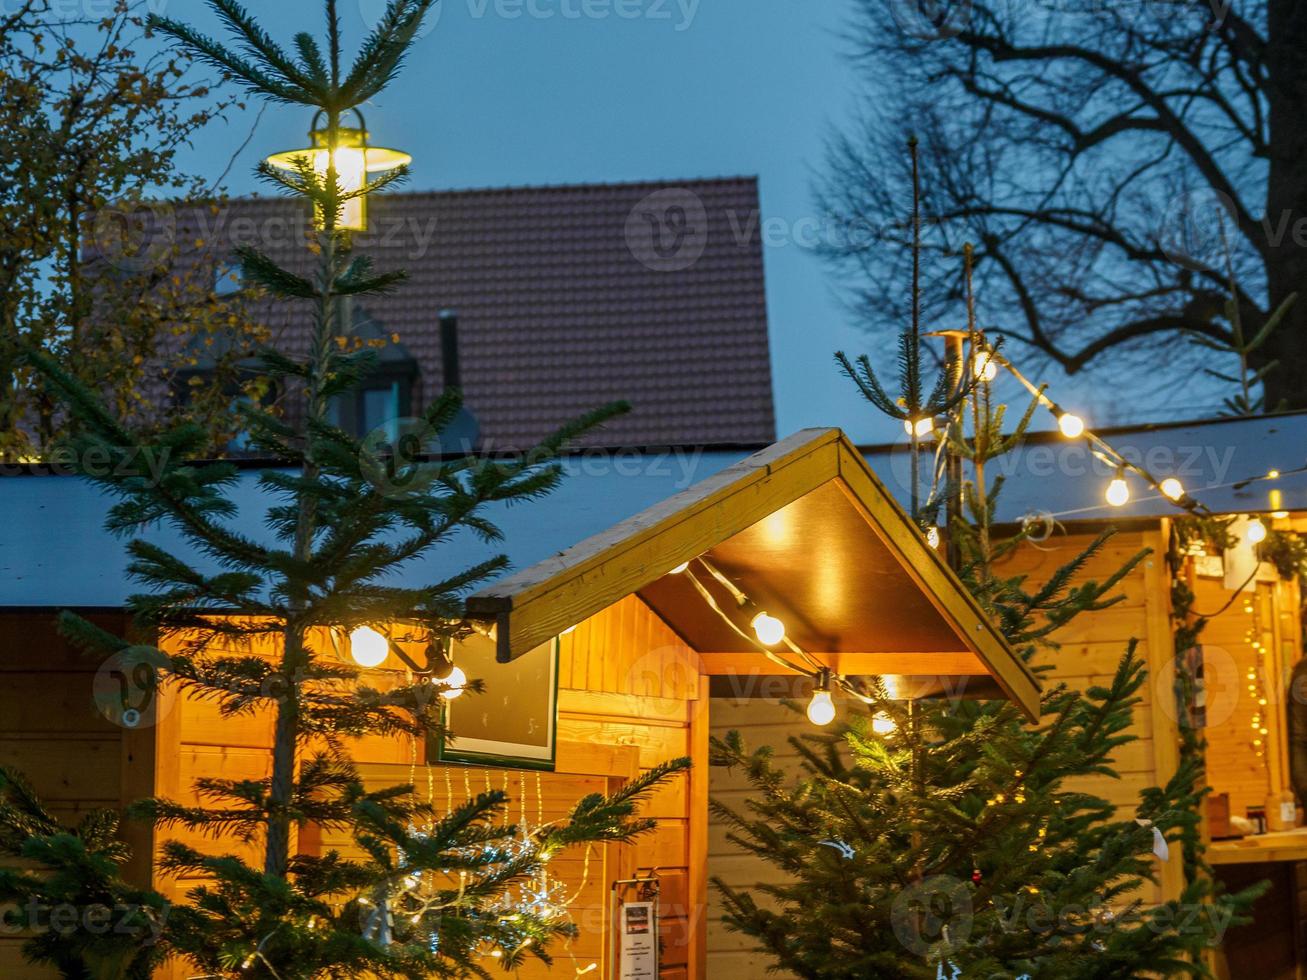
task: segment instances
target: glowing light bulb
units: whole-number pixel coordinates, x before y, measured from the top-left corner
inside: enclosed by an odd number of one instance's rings
[[[462,695],[467,684],[467,676],[461,668],[454,666],[448,676],[440,681],[441,684],[446,685],[448,689],[441,691],[441,697],[447,700],[454,700]]]
[[[314,154],[314,169],[317,176],[324,180],[327,174],[329,162],[334,161],[339,187],[344,192],[357,192],[366,185],[366,157],[363,148],[339,146],[335,151],[319,150]],[[363,198],[353,198],[342,205],[340,227],[355,230],[364,230]]]
[[[669,574],[680,574],[685,572],[688,568],[690,563],[687,561],[679,564],[670,570]]]
[[[933,418],[925,417],[914,421],[910,419],[904,421],[905,432],[911,435],[915,432],[918,437],[923,437],[931,433],[934,427],[934,423]]]
[[[1267,473],[1267,478],[1271,480],[1275,480],[1279,478],[1281,474],[1278,469],[1272,469]]]
[[[1180,481],[1173,476],[1162,481],[1159,488],[1165,496],[1174,501],[1178,501],[1184,495],[1184,488]]]
[[[360,666],[366,668],[377,667],[385,661],[389,654],[389,643],[386,637],[372,627],[364,625],[354,628],[349,635],[351,657]]]
[[[873,716],[872,723],[872,728],[875,733],[881,736],[888,736],[894,734],[897,730],[897,724],[886,714],[882,712]]]
[[[1130,499],[1130,489],[1124,478],[1118,476],[1111,481],[1106,491],[1105,498],[1108,504],[1117,507],[1124,506]]]
[[[928,545],[932,548],[938,548],[941,541],[941,535],[938,527],[931,525],[926,532],[926,538]]]
[[[836,710],[829,690],[818,689],[813,691],[812,698],[807,709],[807,716],[814,725],[824,726],[833,721],[836,714]]]
[[[751,625],[760,642],[768,646],[776,645],[784,639],[786,630],[783,621],[764,612],[759,612],[752,621]]]
[[[994,380],[997,375],[998,367],[990,351],[981,351],[976,353],[973,359],[973,374],[976,379],[988,382]]]
[[[1058,418],[1058,425],[1059,429],[1064,436],[1068,438],[1076,438],[1083,434],[1085,427],[1084,420],[1073,414],[1063,412]]]
[[[1267,529],[1264,523],[1259,519],[1253,518],[1247,525],[1245,531],[1245,537],[1248,542],[1252,544],[1256,544],[1265,540],[1267,536]]]

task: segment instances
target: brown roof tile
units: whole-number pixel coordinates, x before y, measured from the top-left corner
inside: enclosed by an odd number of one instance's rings
[[[483,444],[495,448],[526,447],[576,415],[613,399],[629,399],[634,411],[588,439],[591,444],[634,446],[772,442],[775,433],[756,179],[735,179],[382,194],[369,203],[370,230],[356,241],[381,269],[406,268],[411,279],[392,294],[360,300],[360,310],[398,335],[420,364],[419,400],[432,398],[443,382],[437,314],[447,308],[458,313],[462,377],[467,405],[480,421]],[[248,240],[287,264],[305,255],[295,236],[303,234],[305,211],[296,203],[274,199],[238,199],[217,216],[201,212],[182,219],[181,240],[204,239],[207,251]],[[308,321],[301,304],[275,304],[265,313],[280,346],[301,347]]]

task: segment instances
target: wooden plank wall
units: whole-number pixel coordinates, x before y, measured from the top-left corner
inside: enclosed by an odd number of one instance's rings
[[[1107,610],[1079,617],[1055,636],[1062,649],[1040,653],[1039,661],[1055,666],[1054,678],[1082,688],[1109,680],[1132,637],[1139,640],[1139,654],[1147,660],[1152,677],[1141,693],[1142,703],[1136,711],[1134,731],[1138,740],[1122,747],[1115,756],[1120,779],[1096,778],[1076,781],[1074,788],[1097,793],[1117,805],[1122,815],[1132,815],[1141,790],[1172,773],[1179,758],[1174,712],[1157,708],[1155,692],[1169,690],[1169,679],[1158,685],[1172,660],[1168,574],[1165,566],[1166,528],[1156,527],[1120,533],[1084,568],[1083,579],[1104,579],[1146,546],[1154,552],[1120,584],[1123,601]],[[781,765],[797,765],[797,757],[785,742],[789,735],[809,729],[807,721],[776,702],[713,700],[711,730],[718,735],[738,728],[752,745],[772,745]],[[709,896],[709,976],[728,976],[735,980],[764,980],[767,963],[743,938],[723,928],[715,896]],[[1033,584],[1042,581],[1091,543],[1094,534],[1077,532],[1018,549],[998,571],[1003,575],[1027,574]],[[723,828],[711,826],[710,871],[728,882],[745,884],[776,880],[776,871],[727,842]],[[715,769],[710,775],[712,797],[738,804],[747,794],[742,778]],[[1179,893],[1182,872],[1177,860],[1161,866],[1162,884],[1148,887],[1142,897],[1153,902]]]
[[[776,766],[787,773],[799,774],[801,758],[788,742],[790,736],[812,730],[810,723],[778,700],[767,698],[745,699],[715,698],[710,709],[712,734],[720,736],[737,729],[751,747],[766,745],[772,747]],[[728,929],[722,922],[720,901],[715,891],[710,891],[708,917],[708,977],[741,980],[761,980],[765,977],[789,978],[794,975],[787,972],[768,972],[770,960],[756,949],[748,938]],[[728,840],[726,827],[716,819],[710,821],[708,864],[710,875],[740,887],[785,883],[789,877],[773,865],[753,857]],[[741,811],[752,792],[745,775],[713,766],[709,776],[711,797]],[[754,897],[765,905],[766,897],[756,893]]]
[[[1051,636],[1060,649],[1039,651],[1036,661],[1054,667],[1043,683],[1064,682],[1078,690],[1110,681],[1131,638],[1138,640],[1138,653],[1148,666],[1149,678],[1140,691],[1132,732],[1136,739],[1118,749],[1114,761],[1119,778],[1091,777],[1068,782],[1069,789],[1093,793],[1113,802],[1121,819],[1132,818],[1142,790],[1170,778],[1178,763],[1178,731],[1171,691],[1174,658],[1170,611],[1170,578],[1165,559],[1168,529],[1164,526],[1118,532],[1084,568],[1077,581],[1103,580],[1146,547],[1152,551],[1121,583],[1112,595],[1123,595],[1122,601],[1102,611],[1082,614]],[[1032,583],[1044,582],[1060,567],[1081,553],[1095,538],[1097,531],[1054,536],[1049,541],[1023,546],[998,568],[999,575],[1028,574]],[[1161,884],[1145,888],[1139,896],[1147,902],[1159,902],[1180,894],[1183,873],[1178,859],[1159,866]]]
[[[528,821],[555,818],[587,793],[613,789],[639,772],[684,754],[702,758],[706,748],[706,684],[698,673],[697,657],[636,597],[627,597],[560,638],[558,772],[538,775],[527,771],[419,765],[411,740],[366,739],[350,747],[368,783],[377,787],[412,782],[438,803],[458,802],[489,786],[507,789],[515,797],[509,819],[518,819],[525,789]],[[577,897],[575,916],[584,933],[568,949],[558,951],[559,964],[553,974],[572,975],[566,964],[583,969],[593,961],[599,967],[588,976],[606,977],[607,900],[611,881],[656,868],[663,882],[663,977],[672,980],[704,976],[691,966],[701,958],[704,863],[694,855],[706,852],[706,785],[696,789],[707,768],[677,777],[650,800],[644,812],[658,820],[656,829],[633,845],[596,848],[587,863],[584,851],[559,857],[550,867]],[[268,715],[223,719],[211,704],[185,699],[173,713],[174,731],[160,737],[178,745],[176,770],[161,776],[175,797],[194,800],[191,784],[199,776],[246,778],[267,776],[272,722]],[[304,850],[351,846],[341,836],[309,834],[302,843]],[[190,844],[205,849],[240,850],[229,845],[188,838]],[[517,975],[526,978],[550,976],[541,966],[528,966]],[[493,688],[493,676],[482,678]]]
[[[143,737],[109,721],[97,708],[93,699],[93,684],[100,661],[73,648],[58,634],[53,614],[36,612],[0,614],[0,765],[15,768],[25,774],[56,817],[71,825],[87,812],[99,808],[120,808],[136,796],[148,794],[149,760],[136,755]],[[38,980],[58,976],[23,963],[18,938],[0,935],[0,976]],[[133,825],[124,834],[142,857],[130,871],[143,877],[149,854],[149,832]],[[120,615],[93,616],[98,625],[121,635],[126,623]]]
[[[1225,589],[1221,579],[1200,577],[1195,580],[1195,608],[1200,612],[1222,611],[1210,619],[1200,639],[1203,646],[1209,720],[1207,759],[1209,783],[1215,793],[1229,793],[1231,815],[1246,816],[1249,808],[1266,806],[1268,795],[1289,789],[1284,702],[1288,673],[1301,654],[1296,612],[1296,584],[1262,580],[1240,595]],[[1254,718],[1259,716],[1266,735],[1253,727]],[[1260,658],[1252,643],[1261,642],[1264,652]]]

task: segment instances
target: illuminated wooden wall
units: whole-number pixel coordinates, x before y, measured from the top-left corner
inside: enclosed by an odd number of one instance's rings
[[[419,765],[410,739],[368,738],[350,747],[368,786],[378,787],[412,782],[438,805],[456,804],[489,787],[507,790],[513,799],[509,821],[522,817],[523,801],[528,822],[558,818],[585,794],[614,789],[639,772],[680,755],[706,758],[706,685],[697,672],[697,658],[637,597],[627,597],[560,638],[558,758],[554,774],[476,767]],[[651,799],[644,812],[658,821],[656,829],[630,846],[596,847],[587,859],[583,848],[557,857],[549,866],[576,898],[572,916],[583,932],[570,946],[558,948],[553,972],[533,964],[518,972],[520,977],[571,976],[595,962],[591,977],[607,977],[608,896],[611,881],[656,868],[663,882],[663,977],[669,980],[704,976],[691,970],[702,946],[702,929],[697,927],[703,904],[706,841],[706,772],[703,767],[677,777]],[[270,768],[271,720],[269,714],[223,719],[211,703],[179,699],[160,730],[160,744],[179,746],[172,759],[160,758],[158,793],[194,803],[191,786],[197,777],[263,778]],[[299,844],[307,853],[334,848],[350,854],[353,845],[345,834],[317,833],[309,827]],[[241,851],[239,847],[168,832],[201,850]],[[159,886],[179,891],[194,882],[160,882]],[[188,975],[178,965],[169,980]]]
[[[1172,774],[1179,759],[1175,711],[1157,702],[1169,692],[1167,665],[1173,660],[1169,616],[1169,578],[1164,560],[1166,545],[1165,528],[1121,532],[1085,567],[1081,580],[1106,578],[1145,546],[1154,552],[1119,585],[1123,601],[1107,610],[1084,614],[1053,636],[1062,648],[1040,652],[1038,661],[1054,665],[1055,673],[1042,679],[1045,685],[1061,680],[1080,689],[1109,682],[1131,637],[1139,639],[1138,653],[1148,662],[1151,678],[1140,694],[1142,702],[1135,714],[1134,734],[1139,739],[1119,748],[1114,759],[1121,778],[1094,777],[1069,783],[1067,788],[1096,793],[1116,805],[1122,817],[1132,817],[1141,790]],[[798,769],[799,757],[785,742],[789,735],[810,729],[808,722],[775,701],[713,701],[712,731],[719,735],[738,728],[752,745],[772,745],[780,767]],[[769,960],[754,951],[749,941],[721,925],[719,906],[714,899],[709,906],[708,974],[740,980],[761,980],[784,975],[765,973]],[[996,570],[1002,575],[1028,574],[1032,584],[1042,581],[1088,546],[1094,535],[1076,533],[1020,548]],[[779,880],[773,867],[745,853],[726,840],[725,829],[714,824],[710,837],[710,874],[743,885]],[[747,784],[740,775],[714,769],[711,774],[711,796],[737,806],[748,794]],[[1147,887],[1140,897],[1152,903],[1178,894],[1183,882],[1178,859],[1161,866],[1161,885]]]
[[[27,776],[54,816],[69,825],[92,809],[121,807],[151,792],[153,737],[151,732],[125,729],[109,722],[93,705],[93,682],[100,663],[69,645],[57,632],[53,613],[16,612],[0,615],[0,765],[16,768]],[[0,977],[39,980],[58,977],[57,972],[37,969],[22,961],[19,938],[0,934]],[[146,875],[150,848],[149,829],[129,824],[123,834],[138,854],[131,870],[141,878]],[[120,633],[126,625],[121,615],[92,616],[100,627]]]

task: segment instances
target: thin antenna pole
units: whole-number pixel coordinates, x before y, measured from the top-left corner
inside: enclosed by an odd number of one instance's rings
[[[917,138],[913,136],[909,138],[908,144],[911,162],[912,184],[912,248],[911,319],[912,359],[919,359],[920,353],[920,253],[921,249],[920,222],[920,182]],[[913,418],[911,422],[910,440],[911,458],[911,515],[914,523],[920,523],[920,510],[919,491],[920,479],[919,438],[916,428],[917,419]],[[914,409],[920,406],[910,406]]]

